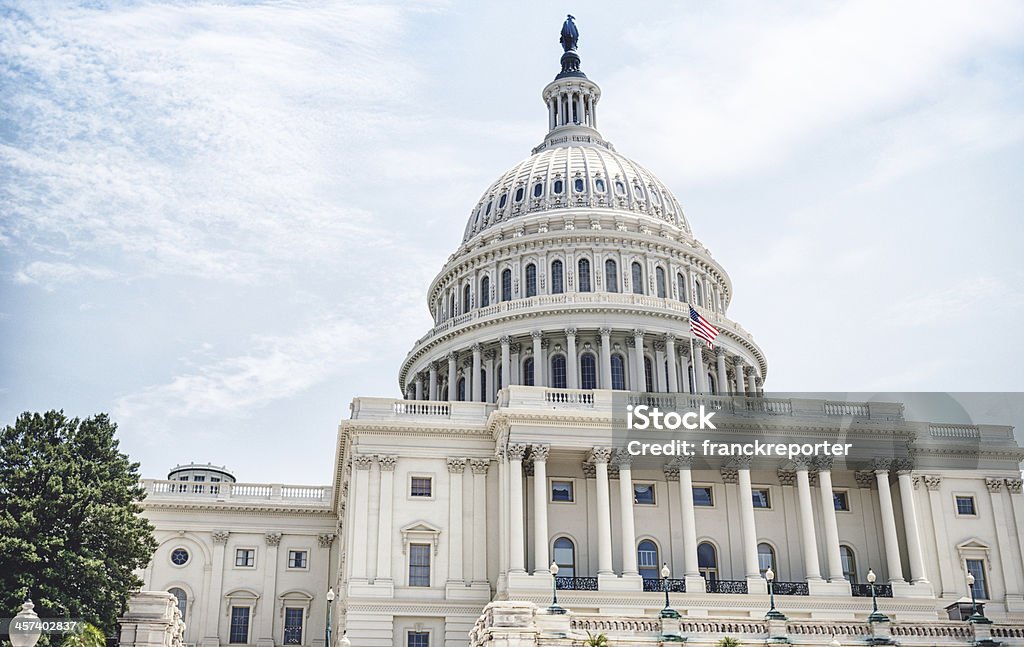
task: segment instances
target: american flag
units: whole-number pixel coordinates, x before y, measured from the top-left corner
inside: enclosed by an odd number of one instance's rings
[[[691,306],[689,308],[690,326],[691,332],[698,337],[706,341],[707,345],[712,349],[714,339],[718,336],[719,330],[712,325]]]

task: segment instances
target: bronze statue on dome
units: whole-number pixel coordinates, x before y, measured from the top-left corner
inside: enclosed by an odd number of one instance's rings
[[[568,15],[563,24],[560,37],[560,42],[565,52],[576,50],[579,38],[579,34],[574,22],[574,16]]]

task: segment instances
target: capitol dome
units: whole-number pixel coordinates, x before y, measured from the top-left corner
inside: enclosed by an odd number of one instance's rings
[[[552,398],[583,398],[595,388],[645,393],[670,392],[760,394],[767,374],[767,361],[750,334],[726,315],[734,292],[727,273],[695,237],[674,193],[648,169],[618,152],[598,131],[599,86],[584,75],[574,47],[563,52],[560,73],[541,91],[547,114],[547,134],[531,155],[500,176],[472,207],[461,243],[428,288],[428,304],[435,326],[416,342],[398,372],[404,397],[415,400],[496,402],[503,386],[515,384],[565,389]],[[719,331],[713,346],[691,334],[691,308]]]

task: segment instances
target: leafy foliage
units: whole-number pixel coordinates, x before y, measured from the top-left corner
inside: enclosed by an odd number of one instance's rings
[[[142,584],[133,571],[147,565],[156,546],[152,525],[139,514],[144,491],[139,482],[138,465],[117,449],[116,426],[105,413],[81,420],[67,418],[61,410],[42,413],[23,413],[15,423],[0,430],[0,615],[15,614],[26,597],[31,597],[41,617],[83,618],[104,633],[111,634],[131,592]]]
[[[721,639],[716,643],[716,647],[740,647],[742,645],[738,639],[731,637],[726,636]]]
[[[82,634],[71,634],[61,643],[61,647],[105,647],[105,638],[103,632],[94,625],[86,623]]]
[[[602,633],[596,635],[592,634],[588,631],[587,634],[587,639],[583,641],[585,646],[586,647],[608,647],[609,643],[606,635]]]

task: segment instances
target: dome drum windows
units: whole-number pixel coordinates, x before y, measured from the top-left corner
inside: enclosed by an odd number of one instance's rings
[[[606,188],[605,182],[601,177],[594,180],[595,191],[599,193],[606,193]]]
[[[619,180],[615,180],[615,191],[616,195],[622,196],[626,196],[626,187],[624,183]]]
[[[542,197],[543,193],[543,183],[537,182],[533,188],[533,197],[538,198]]]
[[[489,306],[490,296],[490,281],[488,276],[484,276],[481,281],[480,290],[480,306],[485,307]]]
[[[655,269],[656,281],[656,290],[658,298],[667,298],[667,293],[666,276],[663,268],[659,266]]]
[[[506,268],[501,272],[501,295],[500,300],[503,302],[512,300],[512,275],[511,270]]]
[[[609,292],[619,292],[617,269],[617,265],[614,259],[607,259],[605,262],[605,289]]]
[[[526,297],[532,297],[537,295],[537,272],[535,263],[529,263],[525,269]]]
[[[498,209],[504,209],[507,203],[508,193],[502,193],[499,199]]]
[[[560,294],[564,292],[564,279],[563,264],[561,260],[554,260],[551,264],[551,294]]]
[[[525,192],[523,187],[518,187],[515,192],[514,201],[517,203],[522,202]]]
[[[631,268],[631,274],[632,292],[635,294],[644,294],[643,276],[643,270],[641,264],[638,262],[633,262]]]
[[[556,179],[553,183],[552,188],[552,192],[557,195],[562,194],[564,189],[564,182],[560,179]]]
[[[590,269],[590,263],[588,259],[580,259],[578,263],[578,292],[592,292]]]
[[[583,193],[585,190],[585,181],[581,178],[576,178],[573,183],[574,185],[574,191],[578,193]]]

